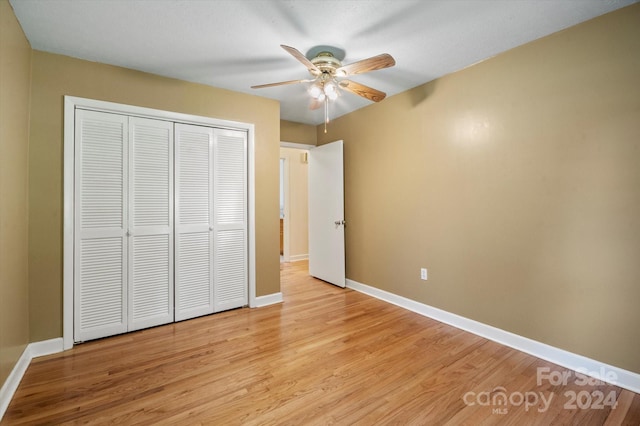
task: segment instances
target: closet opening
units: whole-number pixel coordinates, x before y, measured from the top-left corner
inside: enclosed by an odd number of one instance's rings
[[[248,305],[256,306],[255,285],[254,126],[250,124],[67,96],[65,100],[64,124],[63,317],[63,347],[68,350],[75,341],[88,340]]]

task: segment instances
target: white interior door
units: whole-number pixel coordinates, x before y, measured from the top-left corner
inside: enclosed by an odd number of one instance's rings
[[[247,194],[246,187],[247,165],[247,133],[243,131],[215,129],[213,150],[214,168],[214,201],[213,205],[214,255],[214,308],[216,312],[248,305],[247,233]]]
[[[91,111],[77,110],[76,115],[75,188],[74,295],[74,341],[83,341],[126,332],[128,327],[127,308],[127,216],[126,211],[128,180],[127,172],[128,120],[126,116]]]
[[[176,215],[175,224],[175,320],[178,321],[212,313],[214,312],[213,278],[213,178],[213,137],[214,129],[202,126],[179,124],[175,124],[175,183],[176,187],[175,206]]]
[[[345,287],[346,283],[345,275],[344,194],[343,141],[338,141],[314,148],[309,151],[309,210],[308,214],[309,226],[309,271],[310,275],[341,287]]]
[[[76,180],[75,307],[75,341],[83,341],[162,324],[173,321],[173,124],[165,121],[137,118],[102,112],[78,110],[76,114],[76,157],[75,162]]]
[[[129,117],[129,201],[128,254],[129,258],[128,279],[128,331],[174,322],[173,237],[173,123],[166,121]]]

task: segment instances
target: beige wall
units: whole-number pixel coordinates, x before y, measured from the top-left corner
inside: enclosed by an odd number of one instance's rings
[[[20,27],[10,5],[7,0],[0,0],[0,388],[8,376],[29,341],[28,292],[28,246],[28,144],[31,48]]]
[[[281,120],[280,125],[281,141],[312,145],[316,145],[317,139],[315,126],[314,126],[285,120]]]
[[[303,161],[302,157],[306,150],[290,148],[280,148],[280,158],[285,158],[288,169],[289,185],[289,201],[288,199],[289,211],[288,219],[289,225],[289,255],[291,260],[298,260],[301,258],[308,257],[308,163]]]
[[[157,76],[131,70],[38,51],[33,51],[29,187],[30,215],[29,223],[30,335],[32,342],[62,336],[62,205],[63,95],[69,95],[255,124],[256,219],[256,275],[258,296],[279,292],[279,268],[278,251],[279,239],[278,174],[280,133],[279,128],[279,104],[275,101],[263,98]]]
[[[640,373],[640,261],[640,4],[636,4],[513,50],[331,122],[327,136],[317,129],[319,144],[343,138],[345,143],[346,259],[349,278],[585,356]],[[419,280],[421,266],[429,269],[429,281]]]

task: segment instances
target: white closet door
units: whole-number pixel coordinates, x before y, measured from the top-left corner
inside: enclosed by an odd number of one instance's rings
[[[247,233],[247,136],[246,132],[216,129],[214,136],[214,272],[214,308],[216,312],[248,305]]]
[[[127,294],[126,289],[127,249],[126,238],[127,220],[124,209],[127,198],[127,117],[113,114],[77,110],[75,133],[75,219],[74,252],[74,341],[82,341],[120,333],[127,331]]]
[[[174,322],[173,253],[173,123],[165,121],[130,117],[129,122],[129,171],[130,181],[128,215],[129,215],[128,240],[129,267],[128,272],[128,331]]]
[[[175,179],[176,183],[175,254],[176,258],[175,269],[175,320],[177,321],[212,313],[214,312],[213,291],[213,176],[212,167],[213,129],[200,126],[175,124]]]

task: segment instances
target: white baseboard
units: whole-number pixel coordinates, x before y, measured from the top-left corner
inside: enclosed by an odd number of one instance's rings
[[[609,381],[613,384],[636,393],[640,393],[640,374],[633,372],[576,354],[473,320],[370,286],[348,279],[346,287],[352,289],[433,319],[466,331],[564,367],[604,381]],[[615,380],[607,380],[607,378],[615,377]]]
[[[33,358],[60,352],[63,350],[63,338],[56,338],[44,341],[31,343],[27,345],[22,354],[14,366],[11,372],[0,389],[0,420],[2,419],[16,390],[30,363]]]
[[[298,255],[290,255],[289,260],[290,262],[294,262],[306,260],[310,257],[309,256],[308,254],[300,254]]]
[[[281,292],[271,294],[262,296],[257,296],[255,300],[255,307],[262,307],[283,302],[283,296]]]
[[[3,417],[16,390],[30,363],[31,359],[28,345],[27,346],[13,368],[0,390],[0,420]]]
[[[34,358],[48,355],[61,352],[63,351],[63,338],[54,338],[49,340],[31,343],[28,346],[31,353],[31,357]]]

